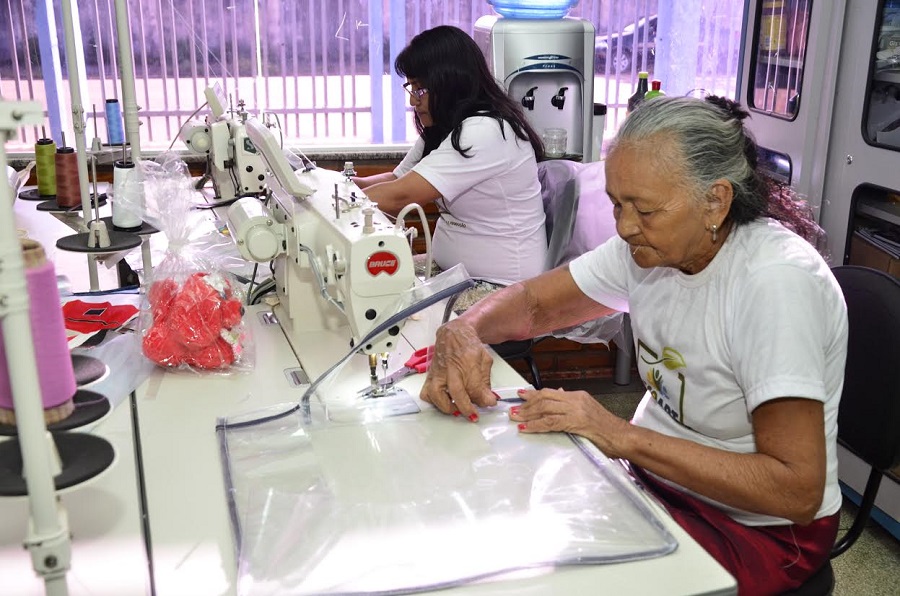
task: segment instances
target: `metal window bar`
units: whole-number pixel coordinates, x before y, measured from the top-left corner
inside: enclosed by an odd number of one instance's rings
[[[486,0],[232,0],[226,4],[195,0],[130,0],[142,142],[153,148],[167,147],[189,116],[203,103],[202,89],[219,81],[233,103],[244,98],[251,113],[263,109],[277,117],[285,137],[304,143],[335,142],[404,142],[415,136],[406,99],[393,72],[392,58],[420,31],[444,23],[456,25],[472,34],[477,18],[492,11]],[[619,57],[627,50],[634,58],[624,73],[613,67],[613,55],[595,65],[594,99],[608,105],[607,131],[614,131],[621,119],[638,70],[653,68],[651,28],[636,25],[656,13],[657,0],[582,0],[569,15],[593,21],[598,36],[618,35],[631,24],[635,34],[614,49]],[[43,86],[35,50],[34,2],[27,0],[0,1],[0,94],[10,98],[43,100]],[[698,57],[697,86],[733,95],[739,39],[732,31],[743,10],[743,0],[727,0],[720,3],[704,3],[703,40],[708,56]],[[80,25],[88,46],[86,57],[93,103],[119,97],[112,0],[90,0],[80,4]],[[37,127],[26,131],[13,150],[30,151],[41,132]],[[385,140],[382,117],[393,108],[396,127]],[[728,70],[716,69],[716,57],[727,40]],[[98,111],[96,119],[105,121],[105,111]]]

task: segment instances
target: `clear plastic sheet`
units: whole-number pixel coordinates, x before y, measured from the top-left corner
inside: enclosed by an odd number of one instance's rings
[[[100,360],[108,367],[110,374],[96,384],[91,386],[91,390],[107,397],[114,408],[124,401],[128,395],[148,379],[154,368],[152,364],[142,356],[139,344],[130,335],[117,335],[90,349],[78,348],[72,350],[72,354],[79,354],[89,356]]]
[[[678,545],[646,505],[627,487],[622,468],[592,449],[579,449],[566,434],[522,435],[508,418],[506,402],[481,412],[479,424],[468,424],[430,409],[408,416],[345,422],[328,418],[317,403],[312,417],[271,415],[266,423],[243,425],[249,420],[265,419],[266,411],[220,422],[219,432],[239,559],[238,593],[242,595],[295,594],[384,594],[435,590],[489,579],[511,571],[548,566],[601,564],[656,557],[672,552]]]
[[[31,161],[22,170],[17,172],[15,169],[8,165],[6,167],[6,173],[12,199],[14,201],[29,178],[32,170],[33,170],[37,162]]]
[[[619,312],[599,318],[587,321],[578,325],[554,331],[550,334],[552,337],[568,339],[581,343],[600,343],[607,345],[610,340],[614,340],[619,345],[627,348],[630,341],[625,337],[623,323],[626,313]]]
[[[296,594],[391,594],[432,590],[492,579],[515,570],[564,565],[587,565],[650,558],[672,552],[678,544],[628,484],[622,469],[579,439],[562,434],[522,435],[508,417],[509,402],[482,411],[478,424],[462,423],[431,408],[408,410],[386,398],[351,402],[329,400],[329,381],[353,353],[349,353],[309,386],[299,404],[284,404],[219,421],[217,428],[239,567],[237,589],[239,595]],[[445,271],[402,298],[400,313],[376,326],[370,336],[421,309],[447,308],[443,302],[471,284],[463,269]]]

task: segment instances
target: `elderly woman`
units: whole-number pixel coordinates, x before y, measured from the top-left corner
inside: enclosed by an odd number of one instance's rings
[[[437,331],[436,355],[420,396],[442,411],[477,421],[477,407],[497,404],[488,384],[491,360],[483,345],[539,335],[616,311],[630,311],[639,369],[647,391],[631,423],[613,415],[587,393],[550,390],[520,392],[524,404],[510,409],[510,417],[523,433],[562,431],[587,437],[610,457],[628,460],[635,475],[660,500],[682,526],[736,577],[742,594],[772,594],[798,587],[825,563],[836,536],[841,498],[837,480],[836,423],[846,355],[847,319],[842,294],[828,266],[812,245],[769,215],[791,213],[757,170],[756,146],[741,122],[748,115],[737,104],[720,98],[658,98],[644,104],[624,122],[606,160],[607,191],[614,208],[618,237],[564,266],[490,296]]]
[[[547,248],[544,214],[535,156],[543,156],[542,142],[526,120],[520,108],[503,90],[490,73],[483,54],[473,39],[457,27],[439,26],[416,35],[395,60],[395,71],[408,79],[403,88],[407,89],[420,137],[395,171],[353,180],[386,213],[396,214],[409,203],[436,203],[441,214],[432,241],[434,262],[443,270],[462,263],[472,276],[503,283],[523,280],[543,272]]]

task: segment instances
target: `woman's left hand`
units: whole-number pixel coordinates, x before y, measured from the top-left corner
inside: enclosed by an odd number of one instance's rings
[[[510,419],[518,423],[519,430],[524,433],[565,432],[582,436],[592,441],[606,455],[612,458],[623,457],[620,447],[631,427],[629,422],[611,413],[589,394],[584,391],[567,391],[560,389],[543,389],[539,390],[525,390],[518,394],[525,402],[509,409]]]

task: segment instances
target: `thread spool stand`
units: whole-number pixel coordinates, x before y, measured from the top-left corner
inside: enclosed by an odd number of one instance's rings
[[[88,231],[60,238],[56,244],[57,248],[71,252],[79,252],[94,256],[114,253],[132,249],[145,243],[146,248],[142,249],[145,266],[149,261],[149,243],[145,242],[143,237],[134,232],[143,230],[143,222],[135,229],[122,230],[110,225],[112,218],[100,218],[99,213],[100,203],[94,202],[93,208],[94,216]],[[94,196],[100,196],[97,191],[96,166],[96,160],[92,156]],[[148,230],[144,232],[145,236],[158,230],[148,225]]]
[[[81,193],[84,210],[85,227],[89,226],[88,231],[59,239],[56,245],[60,250],[88,253],[89,272],[92,291],[99,289],[96,268],[96,256],[129,250],[142,243],[145,272],[149,273],[149,243],[145,241],[150,232],[142,237],[132,233],[109,230],[105,222],[99,218],[99,209],[94,207],[95,217],[93,222],[89,221],[88,211],[90,207],[86,185],[86,164],[83,158],[79,161],[79,172],[83,174]],[[125,125],[123,153],[126,145],[130,145],[132,162],[138,162],[141,155],[134,84],[133,59],[126,0],[115,0],[116,33],[119,50]],[[83,109],[81,102],[80,87],[77,76],[70,76],[69,83],[72,100],[73,122],[75,126],[76,144],[83,154],[85,147]],[[62,8],[67,60],[70,73],[77,73],[78,65],[75,59],[74,29],[71,0],[62,0]]]
[[[32,334],[29,343],[22,343],[19,337],[7,336],[5,326],[2,335],[3,343],[0,358],[0,435],[14,437],[12,441],[0,442],[0,496],[21,496],[29,493],[23,477],[21,452],[15,440],[19,434],[17,414],[9,380],[12,372],[9,366],[13,361],[9,350],[31,351],[36,365],[45,426],[51,433],[72,430],[97,421],[112,410],[109,402],[103,395],[83,388],[99,380],[108,372],[105,364],[92,357],[79,358],[79,375],[75,375],[75,360],[69,351],[65,336],[63,315],[60,309],[54,266],[47,260],[42,245],[32,240],[22,240],[20,251],[24,265],[27,291],[24,300]],[[68,434],[62,438],[52,433],[52,449],[58,462],[54,482],[56,489],[77,485],[97,475],[111,465],[114,459],[114,450],[105,440],[91,435]]]
[[[61,505],[57,503],[54,479],[51,446],[47,440],[41,404],[30,398],[40,390],[33,350],[10,350],[8,354],[10,377],[19,434],[16,444],[21,456],[21,468],[25,473],[25,480],[29,501],[30,518],[24,544],[31,554],[35,572],[44,579],[47,594],[68,594],[66,579],[71,553],[68,524]],[[15,229],[11,198],[7,186],[0,184],[0,226],[4,227],[0,236],[0,255],[9,255],[9,260],[0,272],[0,314],[5,338],[14,337],[33,346],[28,311],[24,267]],[[0,166],[7,163],[5,143],[21,126],[41,123],[44,109],[36,102],[0,102]]]
[[[72,398],[74,409],[70,415],[63,419],[56,422],[46,424],[47,431],[53,432],[73,430],[99,421],[112,411],[111,404],[105,396],[88,388],[92,386],[106,378],[110,372],[106,364],[96,358],[82,354],[72,354],[71,358],[76,386],[76,391]],[[0,436],[17,436],[16,425],[0,422]],[[4,494],[2,486],[0,486],[0,495]]]

